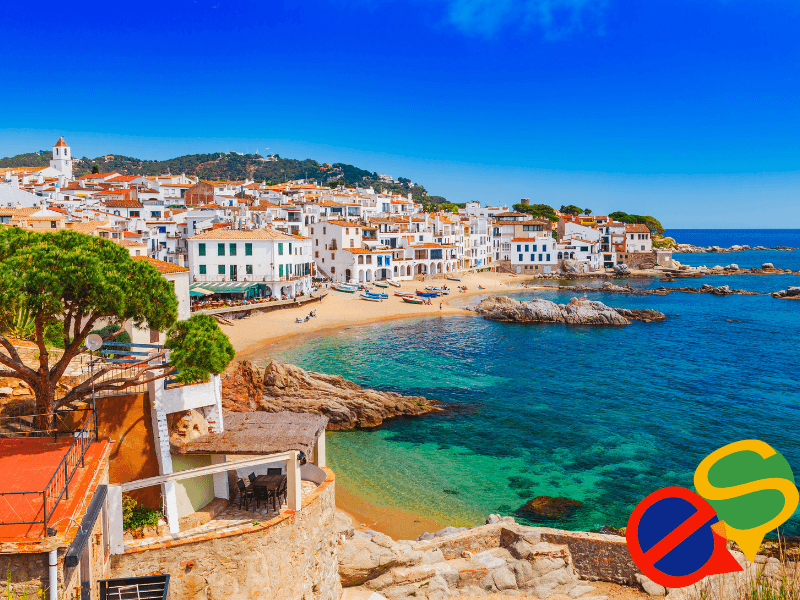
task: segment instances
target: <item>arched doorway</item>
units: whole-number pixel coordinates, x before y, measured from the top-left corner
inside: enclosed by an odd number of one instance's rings
[[[352,274],[351,276],[351,271],[350,269],[346,269],[345,272],[345,281],[348,282],[351,280]]]

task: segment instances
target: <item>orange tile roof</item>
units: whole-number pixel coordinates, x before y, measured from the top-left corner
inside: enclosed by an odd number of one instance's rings
[[[201,239],[240,239],[244,240],[249,239],[260,239],[264,240],[273,239],[310,239],[299,236],[288,235],[278,231],[270,229],[240,230],[215,229],[194,236],[188,239],[194,240]]]
[[[63,138],[64,137],[60,137],[58,141],[56,143],[54,147],[67,147],[67,145]]]
[[[346,227],[361,228],[359,224],[346,221],[338,220],[327,220],[320,223],[326,224],[325,223],[342,227]]]
[[[156,268],[162,274],[180,273],[189,272],[188,268],[145,256],[136,256],[132,259],[146,262]]]
[[[646,225],[642,224],[626,224],[625,229],[626,233],[650,233],[650,229]]]

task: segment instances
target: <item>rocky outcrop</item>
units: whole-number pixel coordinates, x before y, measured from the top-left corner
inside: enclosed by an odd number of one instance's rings
[[[596,287],[584,285],[570,286],[559,286],[559,289],[580,292],[625,293],[635,295],[665,295],[671,293],[704,293],[723,296],[730,295],[759,295],[758,292],[752,292],[741,289],[734,289],[726,285],[722,286],[713,286],[709,284],[704,284],[700,287],[693,287],[669,288],[662,286],[648,290],[640,290],[632,288],[628,285],[624,286],[620,286],[616,285],[611,282],[604,282],[601,287]],[[617,309],[619,313],[621,309]]]
[[[582,506],[582,502],[562,497],[539,496],[528,501],[519,509],[521,513],[525,513],[537,520],[544,520],[551,521],[558,520],[568,515]]]
[[[628,325],[633,320],[642,320],[648,322],[656,320],[664,320],[664,315],[655,311],[620,310],[609,307],[599,302],[584,299],[572,298],[568,304],[559,304],[539,298],[526,302],[522,302],[505,297],[490,297],[481,301],[474,310],[489,320],[524,323],[554,323],[584,325]]]
[[[800,299],[800,287],[795,286],[793,287],[789,287],[785,290],[782,290],[770,293],[770,295],[774,298],[796,299]]]
[[[631,274],[631,270],[627,265],[623,264],[616,264],[613,269],[615,276],[626,276]]]
[[[339,570],[343,586],[362,585],[365,592],[374,591],[389,599],[443,600],[454,596],[483,596],[492,592],[510,596],[531,595],[542,598],[564,593],[568,598],[605,599],[591,594],[596,588],[580,578],[574,567],[567,546],[545,542],[532,528],[519,527],[507,516],[501,522],[467,530],[461,527],[457,533],[439,532],[429,541],[395,541],[385,535],[371,531],[356,531],[350,540],[344,540],[339,548]],[[462,545],[474,550],[453,551]]]
[[[405,396],[391,392],[383,392],[364,388],[340,376],[307,371],[294,365],[272,361],[263,368],[244,362],[237,364],[222,381],[222,401],[225,409],[237,412],[260,410],[272,412],[286,411],[315,413],[327,416],[329,420],[327,429],[334,430],[378,427],[387,419],[402,416],[420,415],[439,410],[437,402],[420,396]]]
[[[724,253],[746,251],[766,251],[770,250],[783,251],[795,250],[796,248],[785,246],[779,246],[769,247],[761,246],[751,247],[748,245],[733,245],[727,248],[716,246],[711,246],[705,247],[688,244],[678,244],[672,247],[673,253]]]

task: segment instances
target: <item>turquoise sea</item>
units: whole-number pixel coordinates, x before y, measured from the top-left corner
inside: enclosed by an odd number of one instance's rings
[[[671,316],[666,322],[605,328],[502,324],[470,316],[413,319],[356,327],[287,350],[274,357],[314,370],[340,374],[365,386],[440,399],[448,408],[443,414],[391,421],[379,430],[334,433],[328,437],[329,460],[342,484],[374,504],[426,515],[451,525],[481,524],[489,513],[514,514],[521,522],[534,523],[516,512],[528,499],[544,494],[580,500],[584,506],[562,521],[547,524],[586,531],[605,525],[624,526],[635,505],[650,492],[670,484],[691,487],[694,468],[705,455],[721,446],[740,439],[758,438],[777,448],[800,475],[800,406],[798,360],[800,337],[800,301],[778,300],[765,295],[718,297],[704,295],[634,296],[592,293],[588,296],[615,307],[655,308]],[[726,245],[737,243],[800,246],[800,231],[682,231],[667,231],[681,242]],[[675,256],[686,264],[758,266],[771,261],[778,267],[800,270],[800,251]],[[763,293],[800,284],[800,275],[751,275],[730,277],[715,276],[663,284],[669,286],[725,285]],[[519,300],[538,296],[565,303],[575,294],[555,290],[514,294]],[[645,288],[663,285],[655,280],[630,280],[631,286]],[[800,519],[795,517],[786,525],[787,534],[800,534]]]

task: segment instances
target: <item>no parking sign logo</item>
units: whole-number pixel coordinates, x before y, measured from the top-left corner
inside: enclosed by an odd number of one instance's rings
[[[628,522],[626,536],[631,557],[643,574],[656,583],[671,588],[692,585],[707,575],[741,571],[741,567],[726,548],[726,537],[735,540],[748,559],[753,561],[765,534],[790,518],[798,506],[798,492],[791,469],[786,459],[766,443],[756,440],[745,440],[730,444],[713,452],[702,461],[695,472],[694,483],[699,493],[680,487],[663,488],[649,495],[635,508]]]

